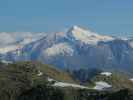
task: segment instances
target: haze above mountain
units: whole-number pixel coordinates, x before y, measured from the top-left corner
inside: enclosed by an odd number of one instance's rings
[[[25,32],[10,32],[12,33],[8,32],[9,33],[5,32],[1,32],[3,33],[0,33],[0,53],[4,53],[15,50],[19,48],[21,48],[25,45],[32,42],[40,39],[46,35],[46,33],[39,33]]]

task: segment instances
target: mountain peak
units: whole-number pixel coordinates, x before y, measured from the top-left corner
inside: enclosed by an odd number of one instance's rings
[[[71,29],[73,30],[77,30],[82,29],[82,28],[76,25],[74,25],[74,27],[73,25]]]
[[[75,26],[71,26],[73,27],[69,29],[71,30],[68,30],[67,34],[68,38],[72,40],[73,41],[77,40],[87,44],[97,44],[98,41],[106,41],[111,40],[114,38],[107,36],[98,34],[89,30],[87,30],[76,25],[73,25]]]
[[[74,31],[83,33],[90,32],[92,31],[90,31],[85,29],[77,25],[72,26],[69,30],[69,32],[73,32],[71,31],[75,32]]]

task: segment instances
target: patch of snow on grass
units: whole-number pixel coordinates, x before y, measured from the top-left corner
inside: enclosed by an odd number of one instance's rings
[[[56,82],[56,84],[55,82],[53,86],[60,87],[71,87],[84,89],[88,89],[89,88],[81,85],[80,85],[69,83],[60,82]]]
[[[37,73],[38,76],[42,76],[43,74],[39,69],[38,75]]]
[[[113,74],[110,72],[102,72],[101,75],[110,76]]]
[[[132,78],[129,80],[133,82],[133,78]]]
[[[49,77],[46,79],[50,82],[55,81],[55,80]]]
[[[103,81],[100,81],[95,83],[96,85],[94,88],[94,89],[99,90],[103,90],[113,87],[107,83]]]
[[[13,62],[9,61],[3,60],[1,62],[5,64],[11,64]]]

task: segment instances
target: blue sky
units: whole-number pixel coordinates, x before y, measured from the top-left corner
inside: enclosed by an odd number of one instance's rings
[[[120,33],[125,35],[128,33],[133,34],[133,0],[0,0],[0,30],[1,32],[5,31],[8,32],[21,31],[42,32],[47,32],[62,31],[72,26],[73,25],[79,25],[90,29],[99,33],[104,33],[109,34],[116,33],[114,34]]]

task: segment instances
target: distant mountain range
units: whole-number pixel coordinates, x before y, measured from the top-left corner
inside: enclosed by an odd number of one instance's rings
[[[107,70],[124,70],[132,72],[133,70],[133,40],[131,39],[125,39],[98,34],[89,30],[87,30],[77,26],[74,26],[71,28],[66,32],[62,32],[44,35],[44,38],[43,35],[42,35],[34,41],[26,42],[21,48],[17,48],[9,50],[6,53],[4,48],[3,51],[5,53],[1,53],[0,56],[1,60],[14,61],[12,62],[19,61],[40,61],[44,63],[53,65],[57,66],[62,69],[66,69],[95,68]],[[23,42],[16,44],[19,45]],[[34,38],[37,37],[36,35]]]

